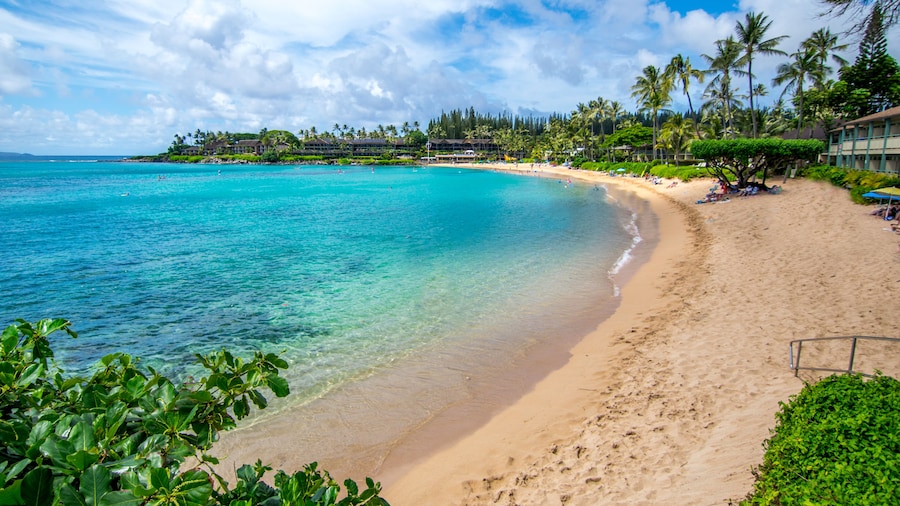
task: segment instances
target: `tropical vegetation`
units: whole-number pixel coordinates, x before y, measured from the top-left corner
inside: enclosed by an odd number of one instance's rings
[[[754,505],[809,504],[874,505],[897,504],[900,499],[900,417],[900,381],[880,374],[867,381],[860,375],[832,375],[817,383],[807,385],[786,403],[782,403],[772,435],[764,444],[765,452],[762,464],[754,472],[756,479],[753,490],[741,504]]]
[[[219,461],[209,453],[221,432],[235,428],[237,421],[248,416],[252,408],[263,409],[268,405],[264,390],[283,398],[290,392],[286,380],[278,373],[289,365],[277,355],[258,352],[249,360],[236,357],[225,350],[196,358],[210,374],[178,384],[154,371],[140,368],[138,359],[122,353],[109,354],[97,364],[91,376],[68,376],[55,361],[49,337],[57,331],[77,338],[67,319],[47,319],[32,323],[19,320],[0,334],[0,504],[6,505],[272,505],[384,505],[379,484],[367,479],[364,489],[346,479],[343,495],[337,482],[313,463],[292,474],[279,470],[274,476],[274,488],[262,479],[272,469],[259,461],[239,467],[234,485],[228,483],[213,467]]]
[[[712,140],[697,141],[692,146],[693,153],[706,161],[708,170],[721,181],[736,181],[739,188],[746,187],[751,178],[760,173],[763,186],[769,174],[779,169],[785,171],[792,164],[799,160],[811,160],[824,149],[823,142],[816,140],[796,140],[790,141],[773,138],[762,139]]]

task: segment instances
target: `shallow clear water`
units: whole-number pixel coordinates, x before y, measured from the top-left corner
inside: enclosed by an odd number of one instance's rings
[[[0,291],[0,324],[51,317],[71,319],[79,339],[57,336],[52,345],[68,371],[82,371],[107,353],[123,351],[143,358],[142,363],[179,376],[191,370],[194,354],[225,348],[242,355],[258,349],[285,353],[294,402],[302,402],[424,350],[452,347],[457,360],[470,351],[481,361],[548,337],[558,321],[587,318],[615,294],[608,273],[634,242],[631,213],[610,204],[603,189],[550,179],[446,168],[377,167],[249,166],[44,162],[0,162]]]

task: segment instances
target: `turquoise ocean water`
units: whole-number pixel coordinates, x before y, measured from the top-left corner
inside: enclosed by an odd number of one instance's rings
[[[0,321],[5,326],[17,318],[63,317],[72,321],[79,339],[57,336],[52,344],[67,371],[83,371],[105,354],[122,351],[142,357],[142,363],[179,376],[192,371],[193,354],[226,348],[240,355],[260,350],[282,352],[291,365],[292,404],[303,403],[418,354],[453,348],[452,359],[486,361],[555,337],[561,322],[598,321],[597,309],[616,300],[610,274],[638,241],[633,211],[612,204],[604,189],[560,180],[451,168],[274,166],[146,164],[75,160],[0,162]]]

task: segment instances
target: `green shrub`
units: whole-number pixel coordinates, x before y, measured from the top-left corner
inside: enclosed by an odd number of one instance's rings
[[[900,386],[900,381],[879,374],[868,382],[858,375],[836,375],[805,387],[787,403],[782,403],[771,438],[763,444],[766,450],[762,464],[755,473],[758,477],[753,490],[742,503],[756,505],[803,504],[870,505],[900,504]]]
[[[650,169],[650,173],[655,176],[668,179],[678,179],[684,182],[690,181],[691,179],[699,177],[709,177],[711,175],[707,169],[691,165],[687,166],[663,165],[656,165]]]
[[[282,154],[282,161],[293,162],[301,162],[320,161],[324,159],[324,157],[320,155],[306,155],[286,154]]]
[[[241,160],[250,163],[257,163],[261,160],[261,156],[249,153],[243,153],[239,154],[232,155],[231,154],[229,158],[236,160]]]
[[[205,157],[201,155],[171,155],[167,158],[170,162],[185,163],[198,163],[202,161]]]
[[[3,330],[0,342],[0,504],[5,505],[227,505],[382,505],[387,503],[379,497],[380,485],[368,479],[362,492],[352,480],[345,481],[346,496],[338,502],[339,485],[324,471],[318,471],[314,462],[292,476],[280,471],[275,476],[276,489],[260,481],[268,468],[259,462],[239,468],[233,489],[211,466],[219,462],[208,453],[221,432],[235,428],[236,421],[249,415],[251,403],[261,410],[268,404],[261,390],[268,389],[281,398],[289,393],[288,383],[278,373],[289,365],[277,355],[258,352],[247,362],[223,350],[196,359],[210,374],[180,386],[151,369],[143,372],[132,357],[118,352],[102,358],[91,377],[66,376],[54,361],[49,336],[58,330],[77,338],[66,319],[43,320],[32,324],[21,320]],[[188,458],[199,464],[182,470]]]
[[[266,163],[275,163],[280,161],[281,154],[278,150],[271,149],[262,153],[260,160]]]
[[[861,196],[866,193],[876,189],[892,186],[900,186],[900,177],[888,174],[869,171],[841,168],[828,165],[814,165],[803,171],[806,177],[813,180],[828,181],[835,186],[850,189],[851,200],[859,204],[868,204],[875,201]]]

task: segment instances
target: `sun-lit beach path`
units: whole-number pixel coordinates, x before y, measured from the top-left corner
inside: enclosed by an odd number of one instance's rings
[[[449,443],[433,441],[438,450],[402,451],[403,458],[389,458],[379,477],[385,484],[385,497],[395,506],[430,504],[721,504],[743,497],[752,487],[751,467],[759,464],[779,404],[802,387],[804,375],[796,379],[788,365],[788,344],[792,339],[845,335],[900,336],[900,256],[897,235],[884,230],[883,223],[849,200],[846,191],[823,183],[788,179],[782,194],[737,198],[721,204],[694,204],[713,182],[705,180],[669,187],[634,178],[612,178],[580,171],[555,169],[554,175],[619,185],[649,199],[660,219],[661,239],[652,257],[623,288],[621,308],[572,350],[571,359],[516,402],[466,437]],[[863,364],[893,375],[900,373],[900,350],[862,350]],[[848,350],[832,350],[828,366],[845,368]],[[529,166],[496,166],[535,174]],[[549,167],[538,175],[551,175]]]

